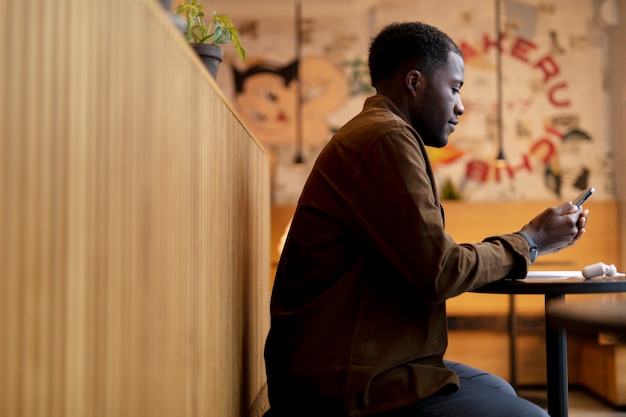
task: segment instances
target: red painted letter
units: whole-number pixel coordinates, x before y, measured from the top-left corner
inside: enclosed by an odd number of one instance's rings
[[[537,62],[533,67],[540,69],[544,74],[544,78],[543,82],[545,83],[551,78],[559,74],[560,70],[558,65],[550,55],[546,55]]]
[[[558,101],[555,97],[555,91],[567,88],[567,83],[565,82],[560,82],[555,85],[551,88],[549,89],[548,94],[548,98],[551,104],[552,104],[556,107],[566,107],[570,105],[571,103],[568,99]]]
[[[526,40],[522,38],[517,38],[517,39],[513,46],[511,51],[511,55],[515,57],[524,62],[528,62],[529,60],[528,55],[527,57],[529,51],[537,48],[536,44],[530,41]]]

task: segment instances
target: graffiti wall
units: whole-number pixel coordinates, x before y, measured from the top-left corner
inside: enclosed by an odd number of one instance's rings
[[[466,111],[446,148],[429,150],[442,198],[474,201],[571,199],[583,188],[593,184],[597,191],[594,199],[613,199],[609,122],[607,113],[608,93],[605,89],[606,29],[599,10],[602,2],[593,0],[502,0],[500,33],[496,33],[494,1],[488,0],[392,0],[348,13],[333,13],[332,2],[326,1],[328,12],[308,14],[305,0],[300,19],[289,13],[274,17],[254,17],[254,13],[230,14],[238,26],[249,56],[244,64],[228,48],[217,81],[239,111],[244,122],[272,155],[272,201],[277,204],[295,203],[316,156],[335,131],[361,109],[364,99],[373,93],[366,65],[369,40],[385,25],[393,21],[420,20],[438,27],[451,36],[463,51],[466,65],[465,82],[461,94]],[[497,52],[501,56],[502,130],[497,129],[498,89]],[[507,163],[497,164],[500,132]],[[282,1],[288,9],[292,7],[287,1]]]

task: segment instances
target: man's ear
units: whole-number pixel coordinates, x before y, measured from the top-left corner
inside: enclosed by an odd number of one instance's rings
[[[412,95],[416,95],[422,81],[422,75],[419,70],[413,69],[408,72],[405,77],[405,84],[409,91]]]

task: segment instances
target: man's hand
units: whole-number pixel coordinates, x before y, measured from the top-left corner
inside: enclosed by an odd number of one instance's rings
[[[585,231],[589,211],[578,207],[570,202],[568,202],[554,207],[548,208],[534,218],[526,225],[521,230],[529,235],[538,246],[539,255],[543,255],[557,252],[572,245],[581,238]]]

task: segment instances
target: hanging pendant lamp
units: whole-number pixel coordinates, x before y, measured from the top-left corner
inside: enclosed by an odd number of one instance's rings
[[[302,30],[301,26],[302,22],[302,17],[301,0],[295,0],[295,55],[296,65],[294,65],[294,79],[296,83],[296,122],[295,143],[296,147],[295,152],[294,164],[304,164],[303,151],[303,147],[302,96],[302,85],[299,68],[301,64],[302,52],[301,53],[302,41]]]
[[[503,139],[503,111],[502,88],[502,52],[500,48],[501,26],[501,13],[500,8],[501,4],[501,0],[495,0],[495,28],[497,45],[496,54],[497,95],[497,130],[498,152],[496,158],[496,166],[501,167],[506,166],[506,160],[504,152]]]

